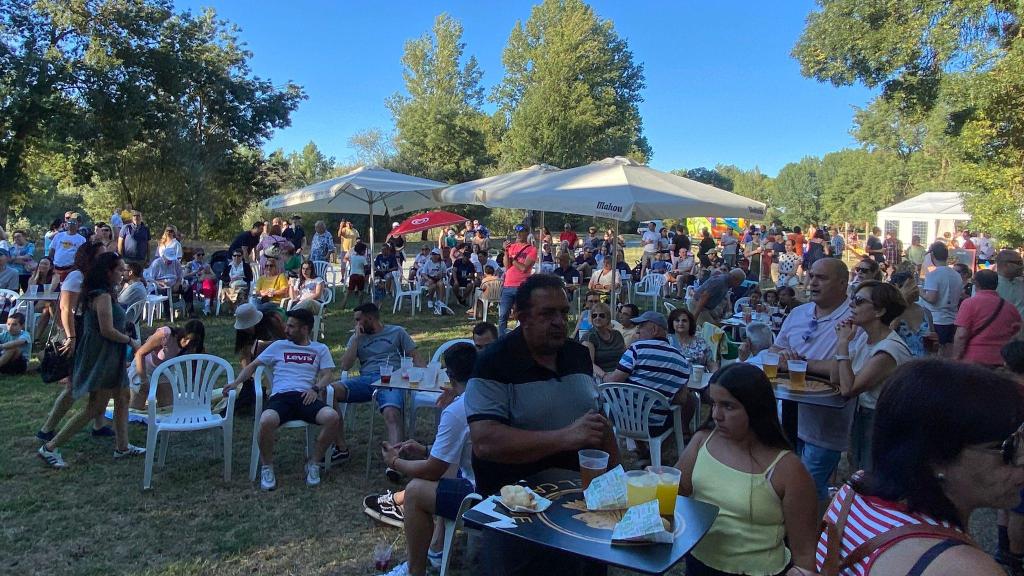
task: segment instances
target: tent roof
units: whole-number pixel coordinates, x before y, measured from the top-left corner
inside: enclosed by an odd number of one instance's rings
[[[970,220],[970,215],[964,209],[960,192],[926,192],[879,211],[879,216],[930,216],[937,219],[958,220]]]

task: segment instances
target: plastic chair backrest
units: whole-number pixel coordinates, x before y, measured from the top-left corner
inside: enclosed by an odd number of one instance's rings
[[[136,302],[128,307],[125,312],[125,320],[127,324],[137,325],[141,317],[144,307],[146,303],[145,300],[141,300]]]
[[[736,300],[734,304],[733,309],[734,314],[739,313],[742,309],[743,305],[749,304],[750,298],[745,296]]]
[[[432,355],[431,362],[441,362],[441,360],[445,351],[452,346],[459,343],[467,343],[473,345],[474,343],[472,339],[452,339],[441,344]]]
[[[646,439],[650,437],[649,421],[651,410],[656,406],[669,407],[669,400],[665,395],[646,387],[634,384],[624,383],[609,383],[599,385],[599,393],[604,403],[606,413],[611,420],[619,436]]]
[[[163,378],[171,384],[173,398],[173,413],[192,412],[208,415],[211,411],[213,384],[223,377],[226,385],[234,380],[233,368],[226,360],[207,354],[189,354],[166,360],[158,366],[151,376],[148,404],[155,418],[156,400],[156,389]]]
[[[638,292],[642,291],[646,293],[650,293],[661,290],[667,281],[666,277],[662,274],[658,274],[648,273],[640,282],[640,284],[637,289]]]
[[[481,298],[488,300],[499,300],[500,298],[503,285],[503,280],[499,278],[484,282],[481,287],[482,291]]]

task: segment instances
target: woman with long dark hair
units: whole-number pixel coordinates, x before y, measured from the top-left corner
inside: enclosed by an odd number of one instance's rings
[[[787,442],[776,414],[776,399],[770,382],[761,370],[753,365],[736,363],[725,367],[713,374],[709,388],[713,403],[709,420],[694,436],[675,466],[681,470],[680,493],[718,506],[720,511],[708,533],[686,558],[687,576],[744,574],[762,576],[801,572],[790,568],[814,569],[818,518],[814,482]]]
[[[968,523],[973,511],[979,508],[1009,509],[1020,504],[1020,489],[1024,482],[1024,444],[1021,440],[1024,408],[1017,383],[995,371],[965,363],[928,358],[908,363],[895,370],[879,396],[875,416],[871,469],[838,491],[825,516],[826,527],[818,543],[819,571],[828,566],[830,572],[847,576],[876,576],[894,574],[969,574],[973,576],[1000,576],[1006,573],[968,536]],[[859,546],[870,539],[870,549]],[[839,570],[843,561],[850,565]]]
[[[39,448],[38,453],[45,462],[56,469],[67,466],[57,449],[90,420],[102,416],[110,399],[114,400],[116,446],[114,452],[115,458],[145,454],[145,449],[130,445],[127,440],[127,399],[123,392],[128,383],[124,367],[127,348],[137,349],[140,344],[125,332],[125,311],[115,303],[114,293],[123,273],[123,261],[115,252],[101,254],[88,272],[84,284],[85,299],[81,338],[75,354],[71,380],[72,395],[74,399],[89,395],[88,406],[64,425],[54,438]]]

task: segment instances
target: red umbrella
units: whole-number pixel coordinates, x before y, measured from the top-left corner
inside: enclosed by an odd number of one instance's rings
[[[445,211],[433,211],[413,216],[405,220],[397,227],[392,229],[388,236],[396,236],[414,233],[441,227],[449,226],[466,222],[468,218],[452,213]]]

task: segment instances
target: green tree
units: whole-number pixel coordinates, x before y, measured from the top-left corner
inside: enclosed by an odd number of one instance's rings
[[[819,180],[822,167],[822,160],[815,157],[805,157],[800,162],[790,163],[783,167],[775,179],[775,205],[780,214],[780,221],[787,226],[799,225],[803,227],[812,224],[822,223],[825,215],[823,207],[822,188]]]
[[[505,77],[492,95],[504,122],[501,145],[503,169],[516,169],[536,163],[546,163],[562,167],[573,167],[610,156],[627,155],[642,161],[650,160],[652,150],[643,134],[638,105],[642,100],[641,91],[645,86],[642,65],[636,64],[625,40],[616,33],[612,22],[598,17],[590,6],[579,0],[546,0],[533,8],[527,23],[516,22],[503,55]]]
[[[298,189],[334,177],[337,165],[334,157],[329,157],[322,153],[313,141],[309,141],[300,152],[293,152],[286,157],[287,172],[285,187],[291,189]]]
[[[904,164],[896,155],[883,151],[870,151],[866,149],[847,149],[825,155],[822,159],[818,177],[821,188],[823,216],[837,226],[845,222],[855,223],[874,222],[877,211],[905,199],[907,190],[900,184],[903,180]]]
[[[699,167],[686,170],[682,169],[674,170],[671,173],[727,191],[732,191],[733,187],[733,183],[732,179],[724,175],[714,168]]]
[[[483,167],[491,163],[487,148],[484,130],[487,117],[482,111],[483,89],[480,85],[482,74],[474,57],[464,58],[465,45],[462,41],[463,28],[460,23],[444,13],[435,18],[432,34],[406,42],[403,60],[406,95],[395,94],[386,103],[393,115],[397,131],[396,141],[400,164],[415,174],[440,181],[461,182],[480,177]]]

